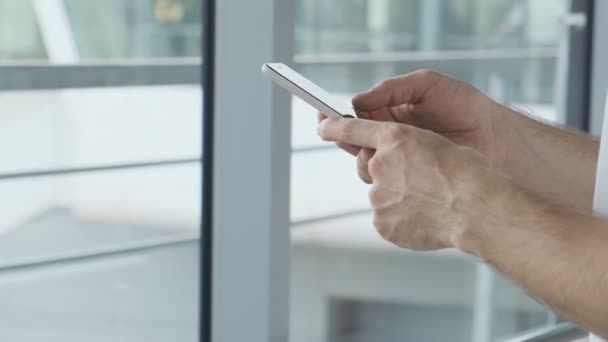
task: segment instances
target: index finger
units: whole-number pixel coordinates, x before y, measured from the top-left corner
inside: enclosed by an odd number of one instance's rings
[[[344,143],[361,147],[373,148],[377,148],[379,141],[380,131],[383,124],[379,122],[361,119],[333,118],[329,118],[322,121],[319,125],[318,132],[323,140]]]
[[[424,95],[433,87],[437,84],[440,79],[446,77],[439,72],[428,70],[420,70],[415,72],[385,80],[380,83],[369,91],[359,94],[353,98],[353,105],[356,110],[366,112],[371,112],[386,108],[394,107],[405,104],[414,104],[419,103]]]

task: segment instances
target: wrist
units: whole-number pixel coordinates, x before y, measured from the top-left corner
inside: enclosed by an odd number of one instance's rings
[[[521,122],[522,115],[508,107],[498,103],[494,102],[495,108],[490,114],[491,130],[494,142],[496,156],[495,165],[497,169],[509,174],[512,167],[515,149],[520,153],[526,150],[520,150],[520,144],[522,137],[520,136]]]
[[[491,258],[491,254],[496,248],[500,248],[502,243],[507,243],[521,236],[529,239],[530,229],[541,226],[545,220],[556,212],[556,207],[517,185],[510,178],[490,170],[486,175],[478,178],[480,182],[477,191],[481,194],[474,208],[465,214],[468,218],[467,222],[453,232],[452,241],[453,246],[468,254],[475,256],[487,261]]]

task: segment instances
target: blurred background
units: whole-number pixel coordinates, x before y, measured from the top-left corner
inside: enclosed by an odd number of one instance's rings
[[[66,341],[197,341],[199,281],[199,240],[201,197],[202,92],[200,82],[203,4],[200,0],[0,0],[0,283],[0,340],[13,341],[57,340]],[[293,98],[292,127],[291,216],[292,224],[290,318],[290,341],[497,341],[537,327],[554,324],[560,320],[490,269],[455,251],[421,254],[394,249],[374,234],[366,187],[357,179],[353,158],[317,139],[315,110]],[[294,58],[288,62],[310,79],[345,100],[384,79],[421,68],[433,68],[471,83],[502,103],[528,111],[547,121],[567,124],[564,101],[570,53],[566,17],[572,5],[569,0],[297,0]]]

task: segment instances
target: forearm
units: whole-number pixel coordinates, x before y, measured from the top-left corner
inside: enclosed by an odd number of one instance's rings
[[[608,259],[608,225],[598,219],[571,211],[560,209],[519,187],[512,186],[502,192],[506,197],[497,196],[496,200],[490,200],[492,206],[479,222],[484,222],[479,226],[463,232],[456,240],[455,245],[465,251],[482,259],[523,287],[534,297],[553,308],[565,317],[598,334],[608,338],[608,267],[605,263]]]
[[[495,137],[499,152],[499,158],[498,167],[514,179],[516,183],[547,199],[560,204],[583,212],[590,213],[592,208],[596,169],[599,147],[599,142],[590,136],[577,132],[567,130],[545,124],[530,118],[504,107],[504,112],[497,116],[495,128]]]

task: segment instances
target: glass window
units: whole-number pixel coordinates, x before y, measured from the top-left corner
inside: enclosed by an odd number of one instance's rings
[[[126,163],[142,163],[156,161],[196,159],[201,155],[200,138],[201,106],[200,85],[142,86],[71,89],[6,91],[0,94],[0,107],[5,124],[0,126],[0,172],[9,173],[38,170],[96,166]],[[36,73],[29,73],[35,78]]]
[[[0,78],[12,77],[18,81],[0,84],[0,202],[2,206],[0,231],[0,341],[37,341],[41,339],[68,341],[197,341],[199,330],[199,268],[201,197],[202,94],[200,80],[182,75],[200,75],[202,0],[19,1],[0,0]]]
[[[110,0],[92,3],[80,0],[66,0],[65,4],[69,18],[72,24],[75,40],[82,58],[148,58],[200,56],[201,44],[201,30],[200,19],[202,2],[198,0],[160,0],[138,1]]]
[[[316,135],[316,114],[314,109],[295,97],[293,101],[292,209],[291,314],[290,321],[291,341],[477,341],[502,340],[520,332],[553,322],[557,319],[505,279],[469,257],[451,250],[434,253],[417,253],[400,250],[383,241],[375,232],[367,197],[368,186],[359,182],[355,168],[355,159],[320,141]],[[356,93],[367,89],[383,79],[423,68],[436,69],[472,84],[502,103],[529,111],[549,121],[564,123],[565,118],[560,111],[560,85],[565,83],[567,55],[562,52],[567,36],[561,20],[571,1],[539,0],[507,1],[437,0],[360,0],[347,2],[334,0],[297,0],[295,67],[316,83],[347,101]]]

